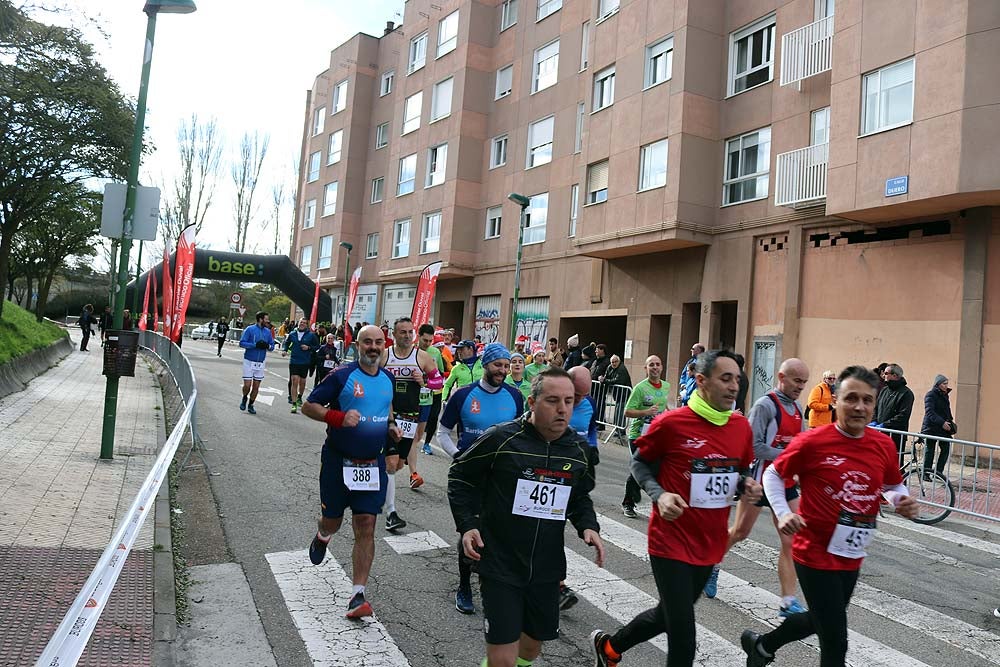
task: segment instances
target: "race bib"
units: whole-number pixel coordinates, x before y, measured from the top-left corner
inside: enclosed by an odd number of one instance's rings
[[[551,484],[533,480],[518,479],[512,511],[512,514],[534,518],[564,521],[571,491],[571,486]]]
[[[419,395],[419,403],[421,406],[428,405],[432,405],[433,401],[433,395],[432,390],[426,387],[421,387]]]
[[[724,508],[728,507],[730,499],[735,493],[739,477],[738,463],[737,459],[694,459],[691,463],[691,482],[689,506],[694,507],[712,509]]]
[[[329,368],[331,369],[335,368],[336,364],[335,360],[329,359],[325,360],[324,359],[323,365],[325,368]]]
[[[350,491],[378,491],[380,487],[380,478],[377,460],[345,460],[343,471],[344,484]]]
[[[396,426],[400,429],[403,438],[415,438],[417,431],[417,423],[416,421],[401,419],[396,419]]]
[[[652,423],[653,417],[648,417],[644,418],[641,426],[640,435],[643,436],[647,434]]]
[[[838,522],[828,545],[827,551],[832,554],[847,558],[857,559],[866,557],[866,548],[873,538],[876,531],[876,515],[860,515],[841,510]]]
[[[250,362],[250,366],[251,370],[258,371],[264,371],[264,362]]]

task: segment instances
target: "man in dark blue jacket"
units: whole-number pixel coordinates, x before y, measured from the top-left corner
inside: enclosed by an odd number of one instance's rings
[[[291,354],[289,361],[289,374],[292,402],[291,413],[295,414],[302,405],[302,396],[306,388],[307,378],[313,362],[313,355],[320,346],[320,342],[316,334],[309,330],[309,324],[307,319],[303,317],[299,320],[297,328],[287,335],[283,345],[282,356],[285,356],[290,350]]]
[[[949,397],[950,390],[948,377],[940,374],[935,377],[934,385],[926,394],[924,398],[924,405],[925,411],[921,430],[921,434],[950,438],[954,438],[957,430],[953,420]],[[947,463],[950,452],[950,442],[924,438],[926,446],[923,469],[929,472],[934,466],[935,447],[940,446],[940,454],[938,458],[936,468],[937,472],[942,474]]]

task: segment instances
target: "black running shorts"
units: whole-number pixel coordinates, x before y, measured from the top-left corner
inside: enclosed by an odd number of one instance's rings
[[[537,641],[549,641],[558,639],[560,582],[544,583],[535,583],[523,586],[516,586],[480,575],[480,586],[484,610],[484,627],[486,643],[498,645],[519,641],[522,632]]]

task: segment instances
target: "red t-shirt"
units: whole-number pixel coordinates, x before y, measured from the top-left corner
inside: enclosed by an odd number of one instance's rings
[[[724,462],[741,474],[748,469],[753,457],[753,435],[748,419],[734,412],[725,426],[715,426],[696,414],[688,406],[679,409],[662,413],[652,423],[647,433],[635,441],[640,457],[647,462],[660,462],[657,483],[666,491],[680,495],[689,506],[680,517],[671,522],[662,519],[655,510],[651,514],[648,533],[648,550],[651,555],[676,560],[694,565],[712,565],[721,562],[727,546],[729,505],[714,509],[694,507],[691,502],[692,471],[702,471]]]
[[[799,513],[807,525],[793,538],[793,557],[796,562],[815,569],[836,570],[859,570],[864,558],[849,558],[829,553],[828,547],[842,512],[848,512],[857,517],[872,520],[877,516],[883,487],[900,484],[902,480],[898,467],[898,456],[892,439],[868,427],[861,438],[851,438],[840,432],[833,423],[810,430],[796,437],[774,463],[775,470],[785,479],[798,475],[801,492]]]

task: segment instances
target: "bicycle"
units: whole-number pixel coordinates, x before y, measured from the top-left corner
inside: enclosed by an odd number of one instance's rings
[[[913,438],[909,446],[910,458],[900,469],[904,484],[913,498],[919,502],[920,512],[914,521],[927,525],[934,525],[949,516],[955,504],[955,490],[948,478],[935,470],[924,470],[922,462],[922,457],[918,457],[918,445],[924,445],[924,438]]]

